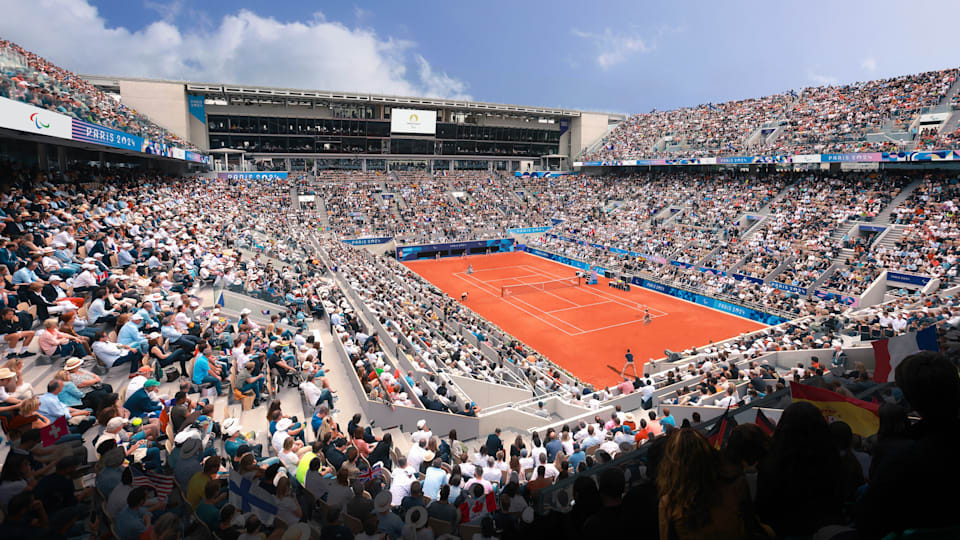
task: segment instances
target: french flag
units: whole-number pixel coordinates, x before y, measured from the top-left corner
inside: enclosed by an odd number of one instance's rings
[[[875,369],[874,378],[877,383],[894,381],[896,368],[904,358],[921,351],[939,351],[936,326],[930,326],[923,330],[872,342],[875,360]]]

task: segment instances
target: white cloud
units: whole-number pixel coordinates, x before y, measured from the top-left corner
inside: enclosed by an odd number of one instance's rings
[[[812,70],[808,70],[807,77],[817,85],[821,86],[832,85],[836,85],[839,81],[838,77],[830,75],[817,73]]]
[[[654,50],[655,45],[646,41],[637,35],[614,33],[611,29],[607,28],[600,34],[572,29],[573,35],[592,42],[596,50],[595,62],[601,69],[606,70],[625,61],[629,57],[638,53],[646,53]]]
[[[872,72],[877,71],[877,60],[871,56],[864,59],[861,64],[861,67],[867,71]]]
[[[416,45],[409,41],[380,37],[372,29],[350,28],[316,13],[308,19],[295,22],[283,22],[245,10],[226,15],[218,23],[197,29],[182,29],[169,20],[157,20],[138,30],[110,26],[87,0],[36,0],[32,2],[5,2],[4,16],[0,22],[0,35],[74,72],[286,87],[441,97],[468,97],[465,82],[443,73],[435,73],[426,59],[412,51]],[[418,69],[408,70],[408,62]]]
[[[359,22],[371,17],[373,13],[369,10],[367,10],[355,5],[354,8],[354,13],[355,19]]]
[[[422,56],[418,55],[416,59],[418,66],[418,73],[420,82],[424,89],[424,94],[430,96],[439,96],[463,100],[472,100],[472,96],[466,93],[466,85],[464,82],[449,76],[445,73],[435,73],[426,59]]]

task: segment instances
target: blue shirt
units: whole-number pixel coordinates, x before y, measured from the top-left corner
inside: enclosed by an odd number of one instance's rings
[[[153,401],[148,395],[145,388],[140,388],[128,397],[123,407],[130,411],[131,416],[144,416],[149,413],[157,411],[162,409],[162,405],[158,402]]]
[[[140,315],[143,319],[142,323],[138,327],[149,324],[148,326],[155,326],[158,324],[151,312],[143,308],[142,308],[135,312]]]
[[[553,439],[544,446],[547,452],[547,458],[549,463],[552,463],[554,461],[557,454],[562,451],[562,445],[559,439]]]
[[[139,508],[135,510],[125,507],[122,511],[118,513],[114,519],[114,527],[121,540],[137,540],[146,531],[147,527],[143,518],[143,514]]]
[[[581,451],[576,451],[569,457],[568,461],[570,465],[572,471],[576,471],[579,464],[584,461],[586,456],[584,451],[580,450]]]
[[[133,346],[144,340],[144,337],[137,326],[132,321],[128,321],[121,329],[117,336],[117,342],[129,346]]]
[[[134,263],[135,261],[131,254],[128,250],[124,249],[119,251],[118,256],[118,262],[120,266],[128,266]]]
[[[169,341],[174,342],[179,340],[183,336],[174,326],[170,325],[168,326],[161,326],[161,334],[163,338]]]
[[[80,407],[82,404],[82,399],[84,395],[72,381],[65,382],[61,391],[57,396],[61,402],[69,407]]]
[[[193,383],[199,385],[203,383],[203,379],[207,376],[210,369],[208,359],[202,354],[197,356],[195,361],[193,375],[192,379]]]
[[[34,271],[30,270],[25,266],[16,271],[13,275],[13,284],[27,284],[39,281],[38,277]]]
[[[96,474],[95,485],[101,491],[105,497],[109,498],[110,493],[118,486],[121,484],[123,468],[119,467],[106,467]]]
[[[44,416],[52,422],[64,415],[68,420],[70,417],[70,412],[67,406],[61,401],[57,395],[48,392],[39,396],[39,403],[38,412]]]
[[[439,499],[439,493],[440,489],[447,481],[447,475],[443,469],[434,467],[428,467],[423,482],[423,493],[427,496],[434,500]]]

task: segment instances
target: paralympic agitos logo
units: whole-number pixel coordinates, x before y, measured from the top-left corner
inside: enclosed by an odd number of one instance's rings
[[[42,121],[38,113],[35,112],[30,115],[30,119],[35,125],[38,130],[48,128],[50,127],[50,124]]]

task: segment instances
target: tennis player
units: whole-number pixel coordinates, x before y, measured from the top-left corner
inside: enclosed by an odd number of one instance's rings
[[[622,369],[620,374],[622,378],[625,378],[624,373],[629,366],[633,371],[635,377],[640,377],[636,369],[634,362],[634,356],[628,347],[625,356],[625,363]]]

